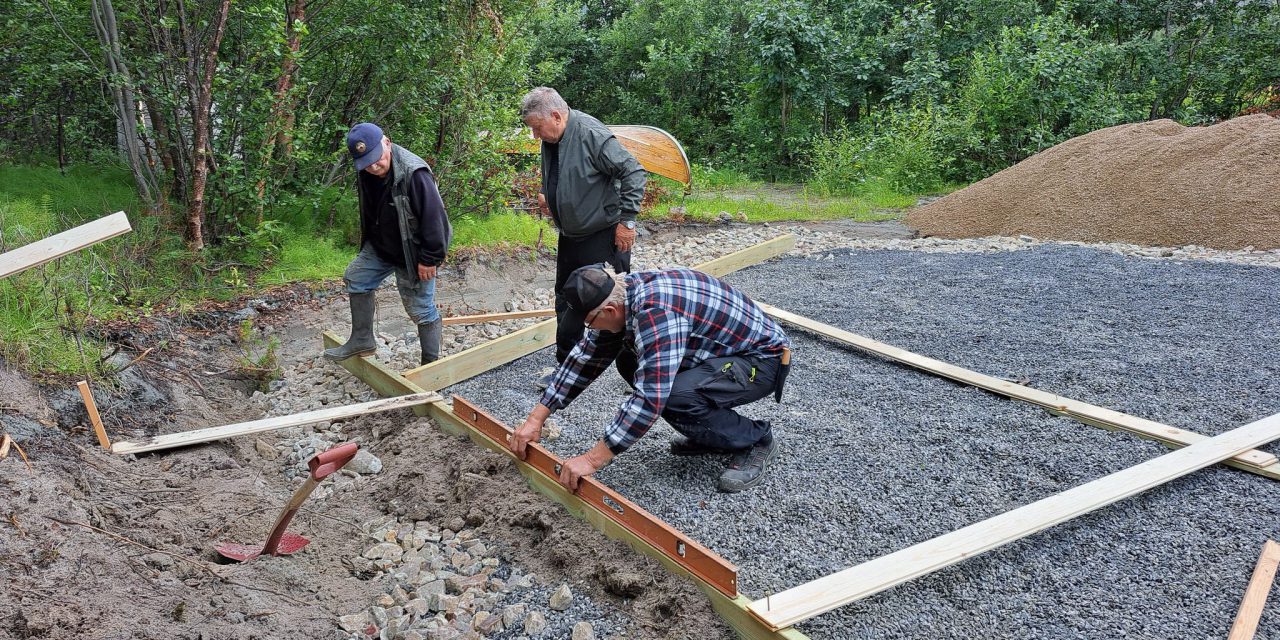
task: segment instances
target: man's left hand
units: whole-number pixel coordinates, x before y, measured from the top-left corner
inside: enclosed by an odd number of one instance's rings
[[[437,269],[437,266],[430,266],[419,264],[417,268],[420,281],[429,281],[435,278]]]
[[[582,478],[591,475],[608,464],[613,459],[613,454],[603,441],[598,441],[592,449],[582,455],[569,459],[562,464],[559,479],[560,483],[572,492],[577,492]]]
[[[636,230],[628,228],[621,222],[616,225],[615,234],[615,245],[619,252],[625,252],[630,251],[635,241],[637,234]]]

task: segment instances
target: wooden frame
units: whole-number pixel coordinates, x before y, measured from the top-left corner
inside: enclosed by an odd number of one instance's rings
[[[336,407],[296,414],[266,418],[249,422],[161,435],[139,442],[117,442],[111,445],[110,452],[120,455],[175,448],[237,436],[257,433],[318,422],[342,419],[373,413],[411,407],[441,400],[441,396],[434,393],[416,393],[351,405]]]
[[[757,303],[772,317],[825,337],[937,375],[1040,406],[1056,414],[1066,416],[1091,425],[1111,430],[1125,431],[1144,438],[1155,440],[1172,448],[1183,447],[1209,439],[1204,435],[1049,393],[996,378],[923,356],[840,329],[763,303]],[[1280,462],[1275,455],[1256,450],[1243,452],[1230,458],[1224,464],[1273,479],[1280,479]]]
[[[753,602],[748,609],[773,629],[787,627],[890,588],[898,584],[943,568],[1124,499],[1280,438],[1280,414],[1275,414],[1140,464],[933,539]]]
[[[1239,609],[1237,616],[1229,633],[1228,640],[1252,640],[1256,633],[1257,627],[1277,571],[1277,566],[1280,562],[1280,545],[1272,540],[1266,540]]]
[[[425,390],[436,391],[525,356],[554,343],[556,323],[554,318],[419,367],[404,372],[403,377]],[[698,270],[718,277],[780,255],[794,248],[796,237],[792,234],[787,234],[693,267]]]
[[[743,640],[808,640],[807,636],[793,628],[771,629],[747,611],[752,600],[740,594],[731,597],[679,564],[667,554],[581,499],[525,462],[516,462],[517,466],[530,488],[563,506],[569,513],[585,521],[610,538],[622,541],[636,551],[657,561],[674,574],[688,579],[708,597],[715,611]],[[475,443],[498,453],[509,455],[509,451],[453,412],[450,403],[440,400],[425,405],[429,416],[447,433],[466,436]],[[386,369],[365,366],[365,358],[349,358],[338,363],[382,394],[395,395],[419,392],[421,388],[399,374],[383,375]],[[330,332],[324,332],[325,347],[339,346],[338,337]]]
[[[127,233],[132,230],[125,213],[121,211],[35,242],[23,246],[0,255],[0,280],[27,269],[35,267],[99,242]]]
[[[706,594],[717,613],[742,638],[749,640],[807,640],[807,636],[793,628],[771,629],[747,611],[752,600],[740,594],[731,596],[683,566],[667,553],[584,501],[525,462],[516,463],[531,488],[563,506],[568,511],[611,538],[621,540],[637,551],[656,560],[673,573],[686,578]],[[429,386],[448,379],[453,384],[529,354],[553,340],[556,320],[552,319],[448,357],[452,359],[448,364],[440,365],[445,359],[399,374],[368,358],[356,357],[343,360],[339,364],[383,395],[393,396],[430,390]],[[717,277],[785,253],[795,247],[795,235],[788,234],[694,267]],[[425,405],[428,414],[446,432],[469,437],[475,444],[509,455],[506,448],[454,413],[449,403],[437,401]],[[322,332],[323,346],[327,348],[340,346],[343,340],[331,331]]]

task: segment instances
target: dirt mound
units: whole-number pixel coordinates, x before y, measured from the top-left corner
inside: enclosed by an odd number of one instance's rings
[[[1108,241],[1161,246],[1197,245],[1225,249],[1280,249],[1280,120],[1260,114],[1238,118],[1208,127],[1185,127],[1169,119],[1111,127],[1071,139],[909,214],[906,221],[924,235],[950,238],[1027,235],[1039,238],[1095,242]]]

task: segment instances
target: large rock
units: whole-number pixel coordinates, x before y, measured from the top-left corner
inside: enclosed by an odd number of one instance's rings
[[[570,606],[573,599],[573,595],[568,585],[563,583],[552,595],[549,600],[549,607],[556,611],[566,611]]]

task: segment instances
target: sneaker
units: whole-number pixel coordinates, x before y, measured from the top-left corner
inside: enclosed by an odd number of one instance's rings
[[[683,436],[676,438],[670,442],[670,453],[677,456],[691,456],[736,453],[746,450],[740,449],[727,449],[708,446],[696,443]]]
[[[770,461],[776,456],[778,449],[778,440],[775,436],[768,444],[757,444],[746,450],[735,454],[727,468],[719,477],[719,487],[721,491],[729,493],[739,492],[760,484],[764,479],[764,473]]]

